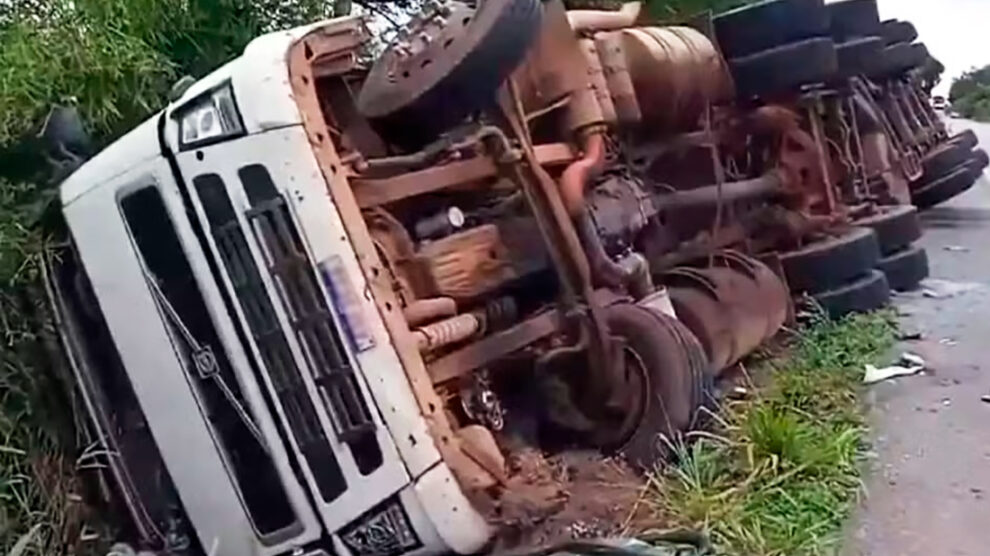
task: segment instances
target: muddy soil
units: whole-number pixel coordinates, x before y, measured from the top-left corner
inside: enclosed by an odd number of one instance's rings
[[[493,496],[487,498],[479,507],[500,530],[493,552],[520,552],[530,548],[543,547],[575,539],[608,537],[643,528],[648,520],[647,511],[640,501],[646,486],[643,478],[622,460],[602,457],[600,453],[588,451],[569,452],[547,457],[537,450],[524,449],[509,457],[510,481]]]

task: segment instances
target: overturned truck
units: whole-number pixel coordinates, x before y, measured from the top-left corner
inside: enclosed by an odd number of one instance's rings
[[[857,216],[880,213],[875,197],[855,197],[882,181],[889,164],[869,173],[854,164],[843,182],[831,166],[825,105],[869,114],[874,104],[857,109],[848,87],[828,96],[797,78],[760,83],[760,59],[726,61],[715,34],[746,24],[706,21],[697,28],[653,26],[633,3],[613,12],[566,10],[559,1],[488,0],[476,4],[430,2],[404,26],[384,52],[371,59],[368,30],[359,18],[338,19],[257,38],[237,59],[180,92],[169,106],[79,168],[60,188],[66,245],[49,263],[49,290],[92,440],[107,449],[101,491],[128,519],[127,530],[140,547],[171,554],[389,554],[481,551],[498,532],[496,515],[510,490],[527,487],[507,462],[517,450],[560,451],[576,448],[623,455],[635,468],[650,469],[667,454],[665,441],[695,426],[716,377],[777,332],[791,313],[790,290],[821,295],[822,287],[883,280],[873,231],[848,227]]]

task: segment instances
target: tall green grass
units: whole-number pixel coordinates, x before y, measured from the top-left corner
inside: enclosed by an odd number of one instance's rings
[[[783,358],[767,360],[755,374],[765,386],[755,386],[747,399],[727,403],[717,417],[715,430],[691,443],[676,445],[677,463],[651,477],[646,503],[671,527],[703,528],[710,534],[719,554],[746,555],[799,555],[833,554],[840,544],[843,525],[855,506],[862,488],[860,471],[866,449],[864,412],[859,399],[864,364],[872,362],[894,343],[894,326],[888,313],[877,313],[835,322],[822,320],[799,333]]]

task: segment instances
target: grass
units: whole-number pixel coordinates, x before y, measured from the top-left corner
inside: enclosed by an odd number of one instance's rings
[[[719,555],[811,555],[836,553],[841,542],[843,526],[862,492],[860,473],[866,450],[864,411],[859,399],[863,368],[893,345],[895,328],[891,314],[883,313],[857,316],[837,322],[821,319],[797,334],[783,356],[765,361],[755,374],[765,386],[757,387],[746,400],[728,402],[716,418],[715,432],[676,447],[678,462],[651,477],[646,500],[658,517],[673,527],[707,530]]]

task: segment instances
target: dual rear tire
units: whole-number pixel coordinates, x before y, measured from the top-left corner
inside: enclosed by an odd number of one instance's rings
[[[638,384],[639,388],[628,393],[628,408],[638,416],[620,436],[616,444],[602,447],[620,452],[635,466],[648,470],[670,455],[670,442],[694,427],[699,417],[699,409],[708,403],[711,393],[711,374],[707,358],[698,340],[681,322],[654,309],[626,303],[607,307],[606,316],[609,329],[624,357],[625,373],[630,379],[627,384]]]

